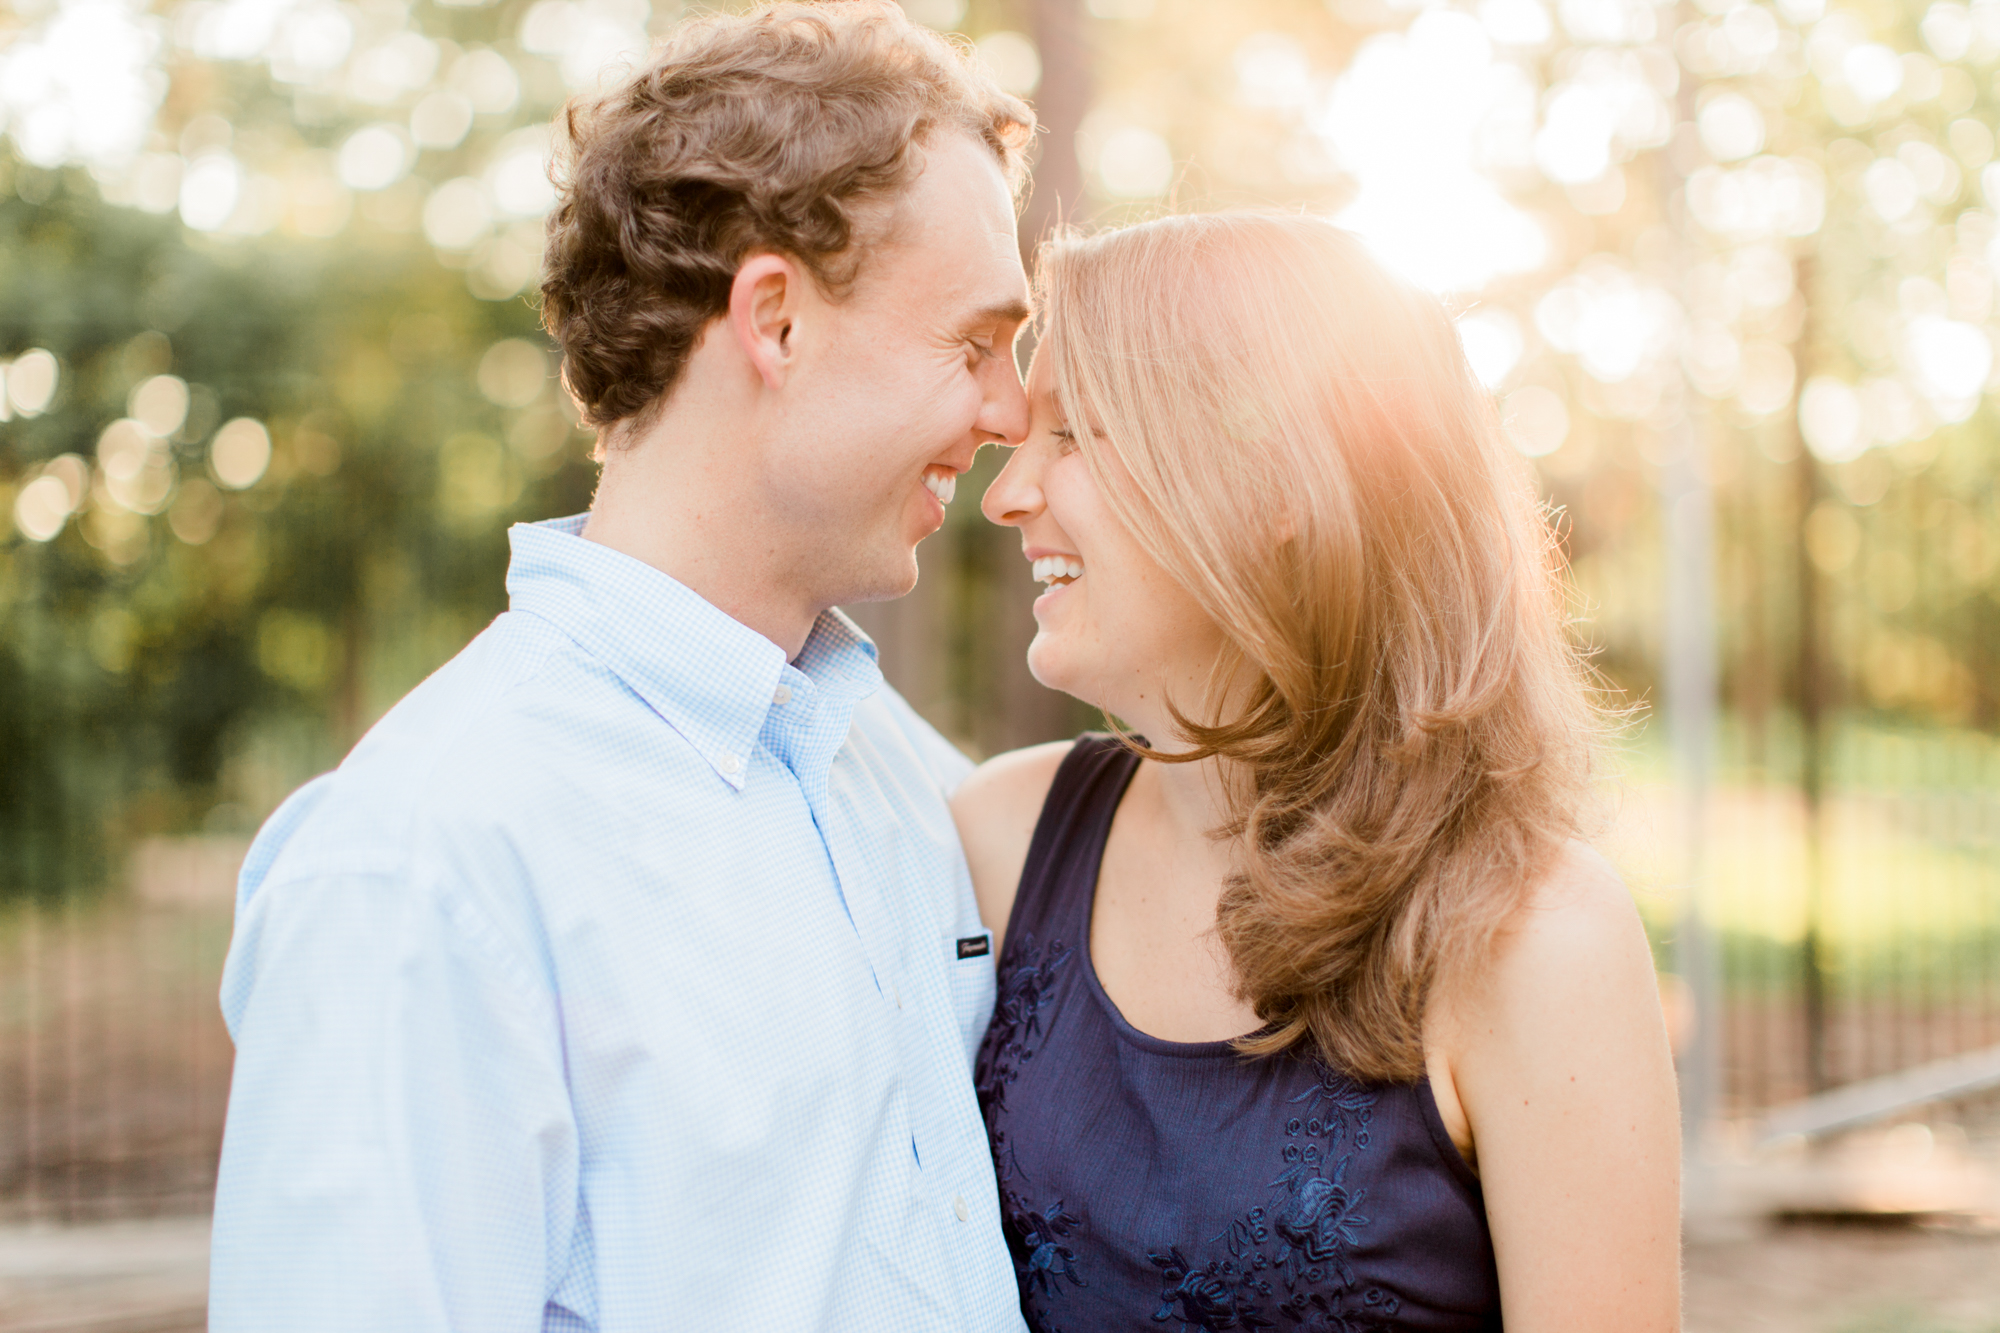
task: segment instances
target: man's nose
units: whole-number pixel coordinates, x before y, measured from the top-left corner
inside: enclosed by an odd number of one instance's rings
[[[1029,405],[1018,369],[1010,355],[996,358],[989,374],[980,424],[984,430],[1001,437],[1004,444],[1017,445],[1025,439],[1029,428]]]

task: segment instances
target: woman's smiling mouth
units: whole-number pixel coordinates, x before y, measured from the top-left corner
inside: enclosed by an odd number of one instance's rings
[[[1084,571],[1083,563],[1073,556],[1059,555],[1046,555],[1034,559],[1031,566],[1033,577],[1036,581],[1056,586],[1066,586],[1080,578]]]

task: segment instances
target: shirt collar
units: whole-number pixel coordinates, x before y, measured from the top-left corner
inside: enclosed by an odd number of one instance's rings
[[[613,672],[686,740],[732,787],[743,787],[751,756],[781,683],[805,678],[822,695],[852,703],[878,689],[882,679],[873,642],[836,607],[820,614],[794,664],[774,642],[734,619],[667,574],[624,553],[581,537],[588,514],[511,527],[509,534],[512,557],[507,577],[511,608],[549,621]]]

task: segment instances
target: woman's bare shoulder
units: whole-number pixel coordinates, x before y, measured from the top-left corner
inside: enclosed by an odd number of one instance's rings
[[[958,795],[974,794],[983,799],[1004,799],[1032,795],[1037,804],[1044,797],[1062,761],[1076,744],[1073,740],[1062,740],[1021,748],[996,755],[977,766],[958,788]]]
[[[1625,1004],[1656,997],[1650,953],[1633,899],[1615,868],[1588,844],[1570,843],[1526,893],[1483,953],[1459,956],[1454,967],[1438,977],[1426,1015],[1426,1044],[1440,1058],[1430,1063],[1447,1124],[1464,1147],[1457,1093],[1460,1081],[1478,1085],[1481,1073],[1512,1073],[1516,1067],[1492,1058],[1508,1040],[1536,1034],[1545,1050],[1554,1027],[1568,1033],[1582,1014],[1603,1018],[1606,995],[1617,995]]]
[[[1589,843],[1571,842],[1530,892],[1501,934],[1498,952],[1501,959],[1519,951],[1534,961],[1557,961],[1549,955],[1598,949],[1616,943],[1643,942],[1643,927],[1631,892],[1610,862]]]
[[[1483,958],[1441,987],[1441,999],[1467,1019],[1495,1006],[1508,1007],[1533,999],[1539,1006],[1587,999],[1603,985],[1629,985],[1642,979],[1651,987],[1651,957],[1635,902],[1619,874],[1601,854],[1585,843],[1570,843],[1526,894],[1497,934]]]
[[[1546,1312],[1549,1327],[1657,1329],[1675,1326],[1679,1137],[1675,1083],[1650,950],[1636,905],[1617,872],[1595,851],[1577,844],[1565,850],[1499,932],[1483,964],[1469,969],[1451,999],[1446,1038],[1450,1082],[1477,1157],[1504,1282],[1515,1293],[1507,1308]]]
[[[1059,766],[1074,744],[1070,741],[1058,741],[1003,753],[981,764],[958,788],[951,803],[985,925],[996,934],[996,948],[1004,931],[1039,816]]]

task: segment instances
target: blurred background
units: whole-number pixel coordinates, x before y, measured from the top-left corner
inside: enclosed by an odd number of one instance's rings
[[[962,38],[1047,127],[1022,236],[1181,209],[1276,205],[1333,215],[1446,302],[1557,518],[1576,577],[1575,628],[1633,718],[1606,770],[1603,844],[1633,885],[1655,940],[1689,1115],[1690,1329],[2000,1330],[2000,449],[1994,272],[2000,264],[2000,0],[1700,0],[905,0],[912,18]],[[669,0],[10,0],[0,5],[0,1329],[199,1327],[201,1252],[231,1060],[214,1002],[238,861],[259,820],[503,608],[507,525],[584,509],[595,476],[534,316],[551,113],[632,63],[685,9]],[[908,600],[856,610],[911,701],[974,756],[1074,732],[1094,719],[1023,672],[1032,587],[1014,541],[962,502],[920,553],[924,579]],[[963,493],[974,500],[999,463],[988,451]]]

